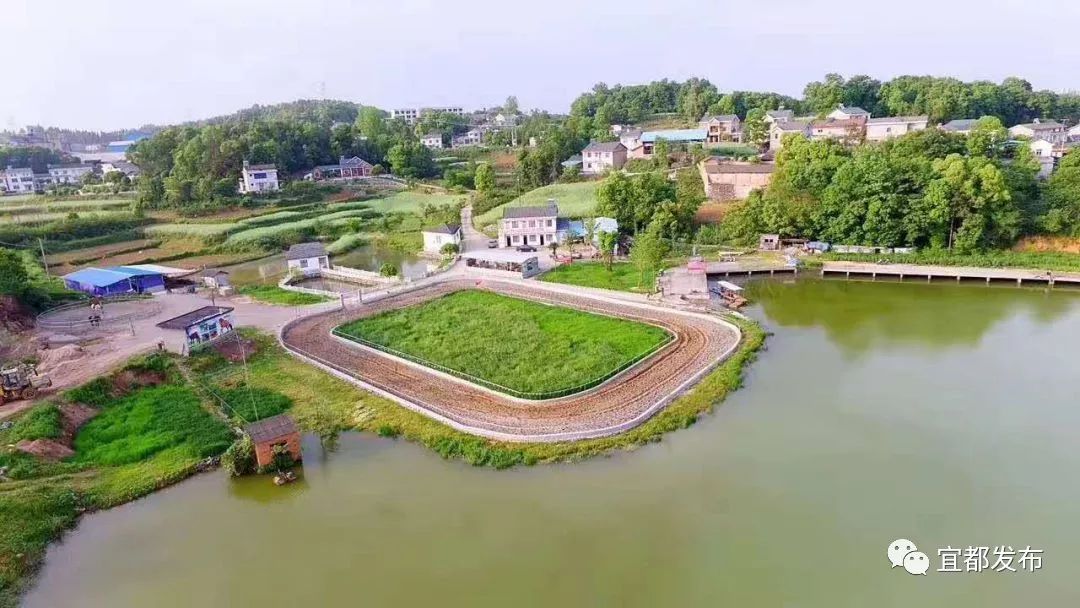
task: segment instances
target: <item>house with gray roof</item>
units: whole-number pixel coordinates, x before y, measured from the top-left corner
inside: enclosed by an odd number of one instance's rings
[[[839,104],[836,109],[829,113],[826,118],[837,120],[866,120],[870,118],[870,113],[864,109],[854,106],[848,107],[843,104]]]
[[[911,132],[924,130],[928,127],[929,117],[924,115],[921,116],[904,116],[873,118],[866,119],[865,138],[869,141],[880,141],[904,135]]]
[[[806,137],[810,137],[811,128],[809,122],[792,120],[780,122],[773,122],[770,126],[769,138],[770,144],[770,151],[776,152],[782,148],[784,137],[790,134],[800,134]]]
[[[769,124],[780,122],[786,122],[794,119],[794,112],[791,110],[780,108],[781,109],[767,111],[765,114],[764,121]]]
[[[1044,121],[1037,118],[1030,123],[1017,125],[1009,128],[1009,132],[1012,137],[1025,137],[1033,140],[1040,139],[1044,140],[1052,144],[1060,144],[1065,142],[1067,138],[1066,126],[1054,120],[1048,120]]]
[[[320,269],[328,269],[329,265],[327,252],[323,244],[319,242],[308,242],[292,245],[286,253],[287,268],[291,272],[295,270],[305,274],[317,274]]]
[[[517,247],[524,246],[543,247],[557,241],[557,228],[556,221],[558,214],[558,206],[554,200],[549,200],[546,205],[540,206],[516,207],[504,207],[503,217],[499,225],[498,243],[500,247]]]
[[[627,148],[619,141],[612,142],[591,142],[582,151],[582,175],[598,175],[613,170],[621,169],[627,160]]]
[[[955,119],[939,125],[939,129],[946,132],[966,135],[970,133],[978,119]]]

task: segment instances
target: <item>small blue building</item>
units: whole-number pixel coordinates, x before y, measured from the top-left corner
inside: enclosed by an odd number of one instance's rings
[[[70,289],[84,292],[96,296],[106,296],[133,293],[151,293],[165,290],[163,274],[147,270],[123,266],[118,266],[105,269],[93,268],[88,268],[77,271],[64,276],[65,285]]]

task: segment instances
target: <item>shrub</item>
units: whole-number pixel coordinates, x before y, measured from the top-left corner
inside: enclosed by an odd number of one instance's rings
[[[391,425],[385,424],[380,426],[379,426],[376,432],[380,437],[395,438],[400,435],[400,430]]]
[[[459,245],[452,243],[448,243],[442,246],[440,252],[444,255],[450,256],[455,255],[459,252]]]
[[[281,472],[291,468],[297,463],[285,445],[274,445],[272,448],[272,459],[270,464],[263,471]]]
[[[62,435],[62,415],[59,409],[53,404],[43,404],[31,409],[14,423],[9,436],[9,441],[13,443],[23,440],[31,441],[39,439],[56,439]]]
[[[243,386],[220,391],[220,396],[228,405],[228,415],[245,422],[253,422],[285,412],[292,407],[293,403],[290,398],[278,392],[268,389]]]
[[[233,443],[225,452],[221,458],[221,464],[223,468],[233,476],[238,476],[248,475],[256,472],[256,461],[254,444],[246,435]]]
[[[111,380],[106,377],[100,377],[83,385],[68,391],[64,396],[70,401],[87,405],[94,407],[101,408],[112,400],[112,394],[113,386]]]
[[[388,262],[382,264],[379,271],[381,276],[388,277],[396,277],[399,275],[399,271],[396,265]]]

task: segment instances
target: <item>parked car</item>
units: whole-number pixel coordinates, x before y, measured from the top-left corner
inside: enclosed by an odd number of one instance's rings
[[[489,239],[487,245],[488,248],[497,248],[498,246],[498,241],[495,239]]]
[[[515,249],[519,252],[535,252],[538,250],[534,247],[529,245],[521,245]]]

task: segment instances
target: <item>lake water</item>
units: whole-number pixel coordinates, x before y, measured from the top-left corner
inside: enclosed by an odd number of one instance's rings
[[[422,278],[432,264],[430,260],[414,254],[405,253],[375,244],[367,244],[343,254],[330,256],[331,263],[337,266],[379,272],[383,263],[391,263],[397,266],[403,277],[413,279]],[[264,258],[231,266],[224,268],[229,272],[232,283],[238,285],[277,283],[286,273],[286,263],[284,254],[276,254]]]
[[[754,304],[747,310],[773,333],[743,388],[697,425],[633,452],[579,463],[495,471],[444,460],[419,445],[364,435],[345,436],[337,453],[325,454],[309,439],[303,482],[277,489],[264,478],[233,481],[220,472],[204,475],[135,503],[88,517],[49,553],[43,575],[25,602],[28,607],[333,606],[784,606],[789,607],[1068,606],[1080,604],[1080,507],[1077,366],[1080,356],[1080,293],[1011,288],[801,280],[796,283],[754,282],[747,291]],[[1039,572],[940,573],[938,547],[1030,546],[1045,550]],[[926,577],[890,568],[885,547],[900,536],[913,540],[934,564]]]

